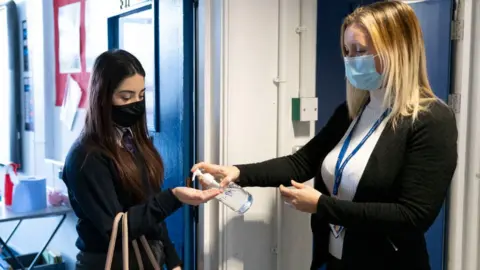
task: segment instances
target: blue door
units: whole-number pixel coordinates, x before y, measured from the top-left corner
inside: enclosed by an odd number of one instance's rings
[[[340,0],[334,1],[318,0],[317,45],[317,96],[319,100],[319,115],[316,127],[317,133],[328,120],[336,106],[345,99],[344,67],[339,44],[340,38],[340,29],[343,19],[355,6],[380,1],[372,0]],[[411,5],[420,21],[424,36],[426,49],[428,74],[432,88],[438,97],[446,101],[450,92],[450,81],[451,39],[450,34],[453,6],[453,0],[425,0],[412,2]],[[446,222],[447,214],[444,206],[435,222],[427,233],[426,238],[430,260],[431,270],[444,270],[444,257],[446,250]]]
[[[156,147],[162,156],[166,170],[164,188],[184,186],[194,160],[193,143],[193,119],[194,37],[194,11],[193,0],[138,0],[136,1],[119,1],[121,8],[120,12],[108,19],[109,33],[109,49],[121,48],[130,52],[139,58],[147,73],[146,82],[147,119],[149,131]],[[170,237],[184,263],[184,269],[194,269],[194,231],[193,208],[186,206],[166,219]]]
[[[411,5],[420,21],[425,41],[427,60],[428,75],[432,88],[437,96],[446,102],[450,91],[451,59],[451,25],[453,10],[453,0],[426,0],[413,3]],[[433,270],[441,270],[445,269],[446,240],[446,230],[447,214],[444,206],[435,222],[427,233],[426,238],[431,268]]]

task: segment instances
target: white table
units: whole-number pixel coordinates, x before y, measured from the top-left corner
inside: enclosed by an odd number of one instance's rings
[[[0,236],[0,248],[4,247],[6,251],[19,265],[23,269],[32,269],[35,264],[50,243],[53,238],[56,234],[66,218],[67,214],[72,211],[70,207],[66,206],[49,206],[46,208],[38,211],[21,213],[15,213],[6,208],[3,203],[0,206],[0,223],[15,221],[17,221],[16,226],[8,237],[5,242]],[[17,230],[23,220],[35,219],[40,218],[52,217],[55,216],[62,216],[58,224],[41,250],[37,255],[28,268],[25,268],[12,251],[7,245],[10,240]]]

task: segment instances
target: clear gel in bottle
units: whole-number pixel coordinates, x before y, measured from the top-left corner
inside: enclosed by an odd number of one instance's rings
[[[233,182],[230,182],[227,187],[223,188],[223,193],[219,194],[215,198],[224,204],[229,208],[239,214],[243,214],[248,211],[251,206],[253,202],[253,198],[251,194],[241,187]],[[204,183],[208,184],[208,188],[217,188],[222,189],[219,183],[218,183],[213,175],[207,173],[203,173],[199,170],[196,170],[193,174],[193,181],[195,181],[195,178],[201,176]]]

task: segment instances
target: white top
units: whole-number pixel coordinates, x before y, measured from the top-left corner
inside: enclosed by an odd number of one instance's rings
[[[361,178],[370,156],[381,134],[385,127],[386,121],[384,120],[353,157],[348,162],[343,171],[342,179],[338,191],[338,198],[342,200],[352,200],[356,192],[357,187]],[[382,105],[383,101],[383,90],[377,90],[370,93],[370,102],[365,109],[352,135],[351,141],[345,154],[344,159],[349,156],[352,151],[356,147],[369,131],[373,125],[380,117],[384,113],[385,109]],[[348,134],[357,120],[358,119],[354,119],[346,133],[339,143],[335,147],[326,157],[321,168],[321,173],[324,181],[330,193],[333,192],[335,168],[337,160],[347,134]],[[332,232],[330,233],[329,250],[330,254],[339,259],[342,259],[343,244],[346,228],[344,228],[337,239]]]

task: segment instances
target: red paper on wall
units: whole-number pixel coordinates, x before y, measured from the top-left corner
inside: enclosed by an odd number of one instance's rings
[[[79,85],[82,91],[82,97],[78,108],[83,108],[86,106],[87,92],[90,75],[86,70],[85,53],[86,36],[85,27],[85,0],[54,0],[53,3],[54,20],[55,54],[55,80],[56,84],[55,99],[55,106],[62,106],[64,98],[67,80],[67,76],[70,75]],[[69,74],[62,74],[60,71],[60,49],[59,22],[59,8],[75,3],[80,3],[80,45],[80,63],[81,69],[77,72]]]

